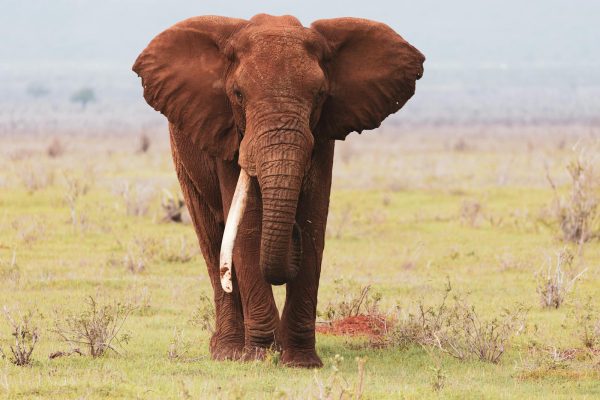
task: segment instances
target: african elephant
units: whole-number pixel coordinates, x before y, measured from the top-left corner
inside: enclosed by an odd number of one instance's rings
[[[318,288],[328,211],[335,140],[343,140],[350,132],[374,129],[389,115],[399,110],[414,93],[416,82],[423,74],[424,56],[385,24],[362,19],[348,18],[317,20],[308,29],[292,16],[277,17],[261,14],[247,20],[213,16],[194,17],[178,23],[156,36],[136,59],[133,69],[141,78],[146,102],[167,117],[174,164],[210,276],[216,309],[216,330],[210,341],[211,358],[248,360],[264,358],[266,349],[274,345],[281,350],[282,364],[300,367],[317,367],[323,365],[315,350],[315,326]],[[274,300],[271,285],[286,285],[286,301],[280,317]]]

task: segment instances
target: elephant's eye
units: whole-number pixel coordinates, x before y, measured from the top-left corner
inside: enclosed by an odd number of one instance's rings
[[[235,89],[233,93],[234,93],[235,96],[238,103],[241,104],[242,104],[243,100],[243,96],[241,92],[237,89]]]
[[[322,87],[317,93],[315,99],[318,104],[325,94],[325,91]]]

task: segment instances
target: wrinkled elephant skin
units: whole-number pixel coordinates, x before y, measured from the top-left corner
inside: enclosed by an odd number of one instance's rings
[[[362,19],[348,18],[317,20],[308,29],[292,16],[276,17],[262,14],[246,20],[214,16],[194,17],[178,23],[156,36],[136,59],[133,70],[142,78],[145,101],[168,118],[174,164],[210,275],[216,309],[216,329],[209,347],[214,359],[261,359],[269,347],[274,346],[282,351],[281,360],[285,365],[310,368],[323,365],[315,350],[315,327],[317,295],[329,202],[334,143],[352,132],[374,129],[389,115],[399,110],[415,92],[416,81],[422,76],[425,57],[385,24]],[[273,297],[271,285],[286,284],[286,302],[280,318]]]

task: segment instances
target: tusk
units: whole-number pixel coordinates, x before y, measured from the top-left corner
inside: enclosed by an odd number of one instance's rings
[[[242,219],[246,205],[250,183],[250,177],[244,169],[241,169],[226,222],[220,252],[220,274],[221,286],[226,293],[232,293],[232,256],[234,243],[237,235],[237,231]]]

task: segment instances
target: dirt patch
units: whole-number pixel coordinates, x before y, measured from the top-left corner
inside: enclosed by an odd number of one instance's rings
[[[390,327],[390,323],[384,316],[378,315],[359,315],[357,316],[347,317],[342,319],[324,323],[317,326],[316,331],[320,333],[341,336],[362,336],[367,337],[372,340],[375,339],[381,339]]]

